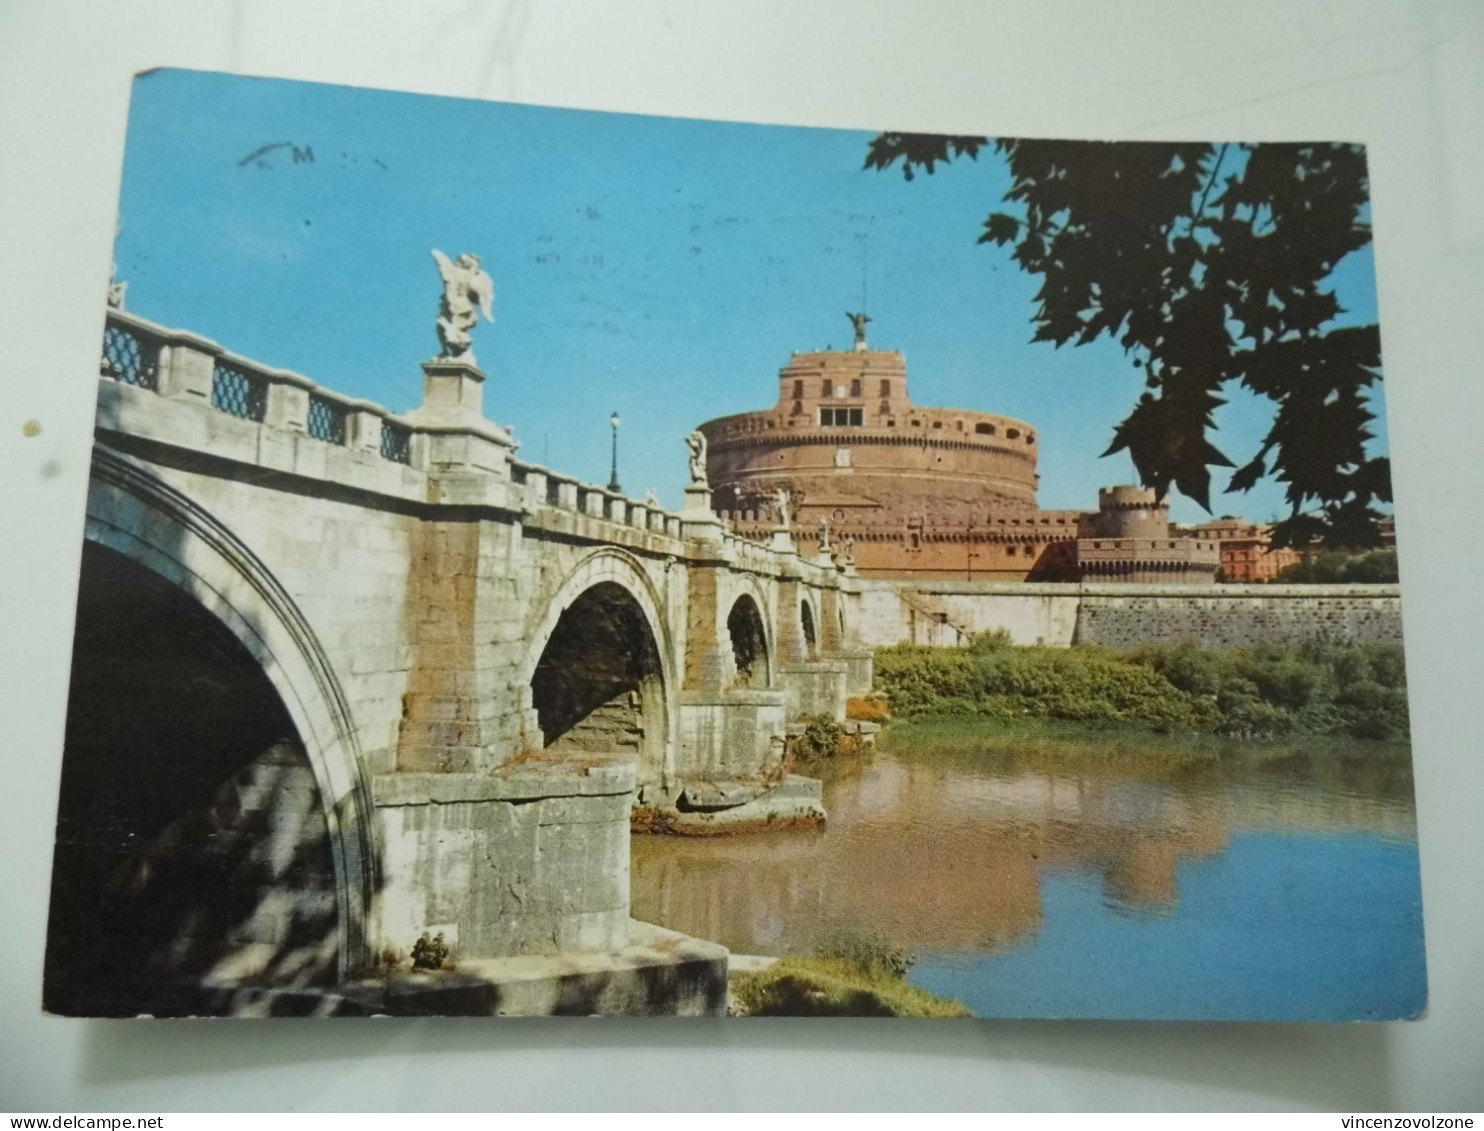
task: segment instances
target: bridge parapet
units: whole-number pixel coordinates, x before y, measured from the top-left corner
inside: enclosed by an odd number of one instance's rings
[[[652,496],[639,500],[541,465],[515,460],[511,463],[511,482],[521,488],[521,509],[530,516],[553,512],[579,516],[674,540],[683,538],[682,515],[663,507]]]
[[[193,450],[214,458],[242,462],[418,502],[428,499],[429,436],[415,422],[380,405],[331,390],[294,371],[269,366],[235,353],[209,339],[118,311],[109,311],[100,366],[101,383],[97,424],[100,430],[148,442]]]
[[[455,379],[467,386],[483,378],[468,368],[430,362],[425,406],[408,415],[331,389],[301,374],[234,353],[213,340],[117,310],[109,310],[101,359],[100,428],[109,431],[419,502],[457,506],[485,504],[536,514],[547,510],[581,517],[594,540],[614,540],[604,528],[613,526],[679,541],[684,533],[679,512],[507,455],[490,459],[489,451],[513,451],[516,445],[507,431],[485,417],[469,395],[444,388]],[[485,458],[471,457],[470,438],[486,449]],[[679,554],[679,546],[663,546],[664,553]]]
[[[106,554],[123,555],[241,629],[250,652],[261,625],[291,625],[259,659],[286,703],[307,703],[298,733],[317,772],[328,824],[338,828],[345,798],[360,806],[339,868],[365,894],[347,960],[382,947],[403,955],[423,930],[443,931],[469,959],[617,948],[628,930],[625,862],[631,808],[672,828],[775,828],[823,819],[819,784],[788,775],[784,736],[793,715],[842,710],[845,694],[870,676],[869,655],[855,653],[861,581],[844,558],[802,556],[786,531],[761,544],[728,529],[698,483],[678,511],[516,457],[513,436],[483,414],[484,374],[461,357],[423,362],[423,404],[403,415],[233,352],[211,339],[110,310],[102,353],[88,538],[102,548],[94,584],[109,578]]]

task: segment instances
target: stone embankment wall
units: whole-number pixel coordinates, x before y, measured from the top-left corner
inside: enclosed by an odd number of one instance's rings
[[[878,646],[904,642],[949,646],[966,643],[974,634],[1006,630],[1017,644],[1064,646],[1087,643],[1124,651],[1146,644],[1191,640],[1213,647],[1318,639],[1401,644],[1401,596],[1396,585],[1177,585],[933,583],[908,586],[882,581],[864,582],[861,634],[865,642]]]

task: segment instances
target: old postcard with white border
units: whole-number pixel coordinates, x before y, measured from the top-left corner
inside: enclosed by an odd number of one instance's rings
[[[814,129],[596,113],[161,69],[134,81],[112,284],[100,299],[98,394],[52,882],[43,1007],[71,1016],[660,1014],[1378,1021],[1420,1016],[1428,997],[1366,152],[1350,142],[1099,142]]]

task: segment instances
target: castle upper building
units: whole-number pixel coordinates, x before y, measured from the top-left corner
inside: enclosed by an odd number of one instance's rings
[[[795,353],[779,374],[778,399],[773,408],[711,420],[699,426],[707,441],[707,468],[715,509],[741,533],[763,537],[777,525],[779,490],[787,491],[794,534],[806,554],[816,551],[825,532],[835,546],[850,540],[858,569],[864,576],[1020,580],[1030,576],[1062,576],[1073,556],[1079,511],[1044,512],[1036,506],[1038,437],[1033,424],[988,412],[918,406],[910,398],[906,362],[901,352],[870,349],[860,333],[854,350]]]
[[[1216,551],[1169,535],[1166,509],[1151,503],[1143,520],[1125,508],[1130,498],[1108,496],[1100,512],[1040,510],[1037,503],[1038,429],[1028,422],[982,411],[919,406],[911,400],[904,354],[868,347],[862,315],[851,315],[857,331],[854,349],[795,353],[778,376],[778,399],[772,408],[714,419],[698,426],[707,441],[707,472],[714,509],[744,536],[764,538],[780,524],[779,503],[786,503],[793,535],[806,555],[817,553],[826,540],[835,548],[847,548],[862,576],[908,580],[1076,580],[1085,573],[1109,579],[1210,581],[1216,569]],[[1079,537],[1088,562],[1079,564]]]

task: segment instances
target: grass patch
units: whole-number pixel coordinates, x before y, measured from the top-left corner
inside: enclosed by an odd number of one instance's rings
[[[749,1016],[862,1016],[928,1018],[967,1017],[972,1015],[960,1002],[940,997],[906,982],[882,965],[832,957],[788,957],[763,971],[736,975],[732,980],[732,990],[741,1009]]]

